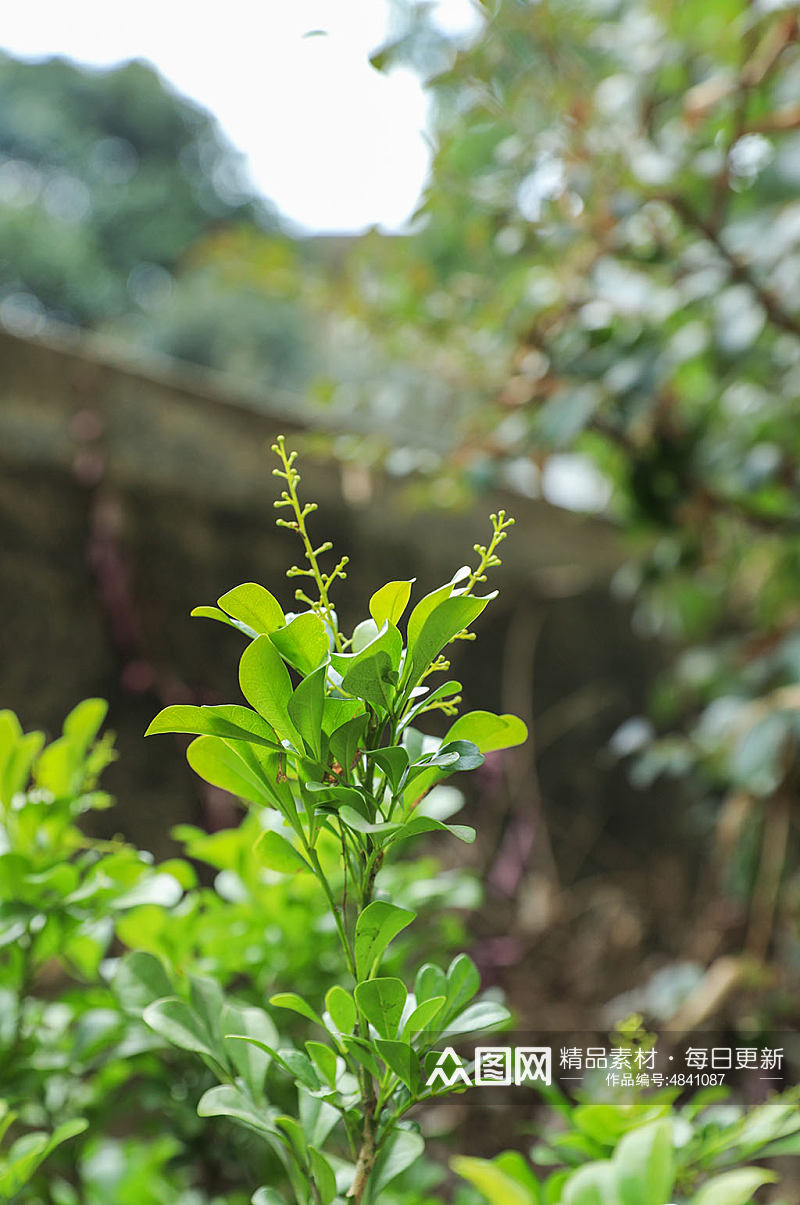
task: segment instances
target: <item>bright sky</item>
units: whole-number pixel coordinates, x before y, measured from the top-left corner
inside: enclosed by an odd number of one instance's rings
[[[387,77],[369,67],[368,56],[387,35],[387,0],[226,0],[222,6],[189,0],[137,0],[136,5],[108,6],[107,0],[46,0],[42,3],[4,5],[0,47],[17,56],[37,58],[59,53],[88,64],[105,65],[136,57],[149,59],[176,88],[214,112],[231,141],[247,154],[254,183],[289,217],[304,227],[332,231],[358,230],[373,224],[396,229],[411,215],[424,183],[429,162],[425,131],[428,104],[414,74],[398,68]],[[474,26],[475,10],[470,0],[436,0],[437,18],[446,29],[458,32]],[[322,29],[328,36],[307,36]]]

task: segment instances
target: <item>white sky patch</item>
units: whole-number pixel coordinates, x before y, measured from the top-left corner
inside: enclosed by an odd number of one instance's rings
[[[354,231],[376,224],[386,229],[400,228],[413,213],[428,172],[431,154],[425,135],[429,107],[419,80],[409,70],[397,69],[385,76],[369,66],[368,55],[386,39],[389,7],[384,0],[230,0],[221,7],[188,0],[138,0],[137,5],[111,10],[99,0],[47,0],[39,4],[7,6],[0,31],[0,46],[9,53],[30,59],[60,54],[86,64],[106,66],[136,57],[150,60],[177,89],[213,112],[230,140],[247,155],[253,183],[294,222],[311,230]],[[476,28],[475,9],[469,0],[438,0],[437,19],[447,32],[460,34]]]

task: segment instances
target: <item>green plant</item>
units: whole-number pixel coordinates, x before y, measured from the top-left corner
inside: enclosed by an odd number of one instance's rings
[[[520,1153],[507,1151],[491,1161],[459,1156],[452,1161],[453,1169],[479,1189],[490,1205],[664,1205],[668,1201],[681,1205],[749,1205],[756,1190],[779,1179],[773,1172],[757,1167],[741,1166],[750,1160],[797,1154],[800,1149],[800,1116],[797,1090],[750,1110],[725,1101],[726,1089],[714,1088],[699,1092],[687,1103],[677,1108],[668,1097],[632,1104],[571,1103],[564,1099],[557,1100],[563,1127],[552,1131],[530,1152],[535,1165],[558,1168],[540,1179]]]
[[[221,596],[218,607],[199,607],[192,613],[233,625],[249,640],[238,667],[241,690],[249,706],[168,707],[149,726],[148,733],[181,732],[195,735],[186,755],[195,772],[264,811],[255,851],[263,867],[291,876],[308,874],[316,883],[340,943],[341,971],[317,1005],[291,989],[271,996],[271,1005],[298,1014],[315,1028],[303,1049],[282,1045],[273,1019],[264,1010],[227,1001],[216,981],[196,978],[164,996],[162,964],[144,954],[130,956],[120,969],[136,999],[152,998],[143,1013],[150,1027],[172,1043],[201,1055],[220,1080],[199,1102],[200,1115],[230,1116],[263,1135],[279,1156],[297,1202],[327,1205],[345,1194],[356,1203],[378,1201],[387,1184],[420,1155],[425,1143],[407,1116],[413,1106],[442,1092],[426,1084],[437,1041],[501,1024],[509,1014],[491,999],[471,1003],[479,988],[478,972],[466,954],[455,957],[446,972],[432,963],[416,968],[413,987],[383,970],[388,945],[414,921],[415,912],[386,897],[384,868],[416,837],[439,830],[472,842],[475,830],[438,817],[430,790],[453,774],[480,766],[485,752],[521,743],[527,732],[517,717],[475,711],[455,718],[443,740],[426,737],[414,725],[431,710],[455,717],[461,684],[450,680],[434,687],[427,679],[450,668],[444,652],[452,641],[473,636],[468,630],[493,596],[475,596],[513,520],[493,514],[490,544],[476,547],[478,564],[463,569],[412,607],[403,633],[399,625],[411,599],[412,581],[389,581],[370,597],[367,616],[348,637],[340,630],[331,589],[346,574],[346,557],[324,572],[319,561],[332,545],[313,545],[306,522],[317,507],[298,498],[299,474],[282,438],[274,445],[282,483],[279,524],[297,532],[306,561],[286,574],[307,579],[295,596],[306,609],[287,615],[271,592],[251,582]],[[296,1087],[296,1110],[275,1108],[273,1078],[283,1075]],[[267,1205],[285,1199],[270,1185],[255,1193],[254,1205]]]

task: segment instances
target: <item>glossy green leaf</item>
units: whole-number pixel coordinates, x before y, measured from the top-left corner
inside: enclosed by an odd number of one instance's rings
[[[416,642],[424,624],[429,616],[439,605],[443,601],[450,597],[454,587],[454,583],[450,582],[425,596],[414,607],[409,618],[407,626],[407,646],[410,652]]]
[[[610,1161],[597,1161],[586,1165],[580,1169],[567,1180],[563,1195],[563,1205],[619,1205],[614,1167]]]
[[[448,1038],[463,1034],[467,1034],[504,1025],[510,1018],[510,1013],[506,1007],[493,1001],[482,1000],[472,1004],[449,1021],[443,1030],[443,1037]]]
[[[403,1027],[402,1035],[403,1039],[409,1039],[424,1031],[429,1032],[431,1037],[435,1036],[440,1029],[435,1023],[435,1018],[441,1013],[446,1002],[446,997],[443,995],[431,997],[420,1002],[409,1015]]]
[[[394,697],[397,683],[397,675],[392,666],[389,655],[384,651],[379,651],[367,657],[351,667],[344,676],[342,682],[342,689],[348,693],[367,702],[378,711],[390,711]]]
[[[289,716],[288,705],[293,692],[289,673],[278,651],[270,637],[262,635],[256,638],[245,650],[240,660],[239,671],[240,686],[246,699],[274,730],[280,739],[288,739],[295,749],[302,749],[302,741]]]
[[[362,814],[350,806],[346,805],[338,809],[339,818],[353,830],[366,834],[385,835],[398,832],[401,827],[399,823],[378,821],[373,822],[365,819]]]
[[[342,1035],[353,1033],[357,1017],[356,1007],[352,995],[339,985],[334,985],[327,993],[325,999],[325,1006],[335,1026]]]
[[[399,1129],[386,1141],[377,1157],[369,1179],[367,1192],[362,1205],[379,1205],[381,1192],[399,1175],[419,1159],[424,1150],[424,1139],[416,1131]]]
[[[223,1045],[231,1065],[242,1078],[251,1095],[257,1099],[263,1088],[264,1080],[271,1058],[265,1047],[277,1048],[279,1041],[279,1036],[273,1021],[265,1011],[259,1008],[238,1005],[229,1002],[224,1005],[219,1022]],[[262,1047],[241,1040],[242,1036],[254,1038],[263,1043]]]
[[[490,597],[479,598],[457,595],[442,600],[431,612],[425,620],[413,644],[409,641],[409,657],[404,675],[404,684],[415,684],[427,668],[451,640],[474,621],[482,612],[490,600]]]
[[[456,719],[444,738],[445,742],[460,740],[471,741],[483,754],[494,751],[521,745],[527,740],[528,734],[526,725],[517,716],[510,714],[498,715],[488,711],[479,710],[470,712]]]
[[[124,1011],[130,1015],[139,1016],[148,1005],[173,994],[173,986],[161,960],[150,953],[143,951],[134,951],[126,954],[119,960],[112,981],[112,988]]]
[[[285,874],[291,874],[311,869],[305,858],[286,837],[273,830],[266,830],[259,837],[254,847],[254,852],[261,863],[270,870]]]
[[[309,1146],[308,1150],[311,1171],[319,1196],[320,1205],[331,1205],[337,1194],[337,1185],[335,1173],[322,1152],[313,1147]]]
[[[412,1092],[416,1092],[420,1079],[419,1058],[408,1042],[378,1038],[374,1044],[381,1058],[386,1064]]]
[[[249,1127],[263,1134],[275,1134],[275,1128],[270,1115],[265,1110],[257,1109],[242,1090],[234,1085],[222,1084],[207,1090],[201,1098],[197,1106],[197,1112],[200,1117],[211,1117],[220,1116],[229,1117],[242,1122]]]
[[[401,781],[409,766],[409,757],[407,749],[402,746],[392,746],[370,751],[367,755],[368,759],[373,760],[385,774],[393,792],[397,791]]]
[[[279,993],[270,997],[269,1003],[274,1006],[293,1011],[324,1028],[322,1020],[318,1013],[300,996],[296,993]]]
[[[397,840],[405,840],[427,832],[438,831],[444,831],[454,836],[465,843],[474,843],[476,836],[476,830],[470,826],[456,824],[452,825],[424,815],[412,815],[411,819],[404,824],[397,835]]]
[[[374,974],[381,957],[391,940],[415,919],[415,913],[385,901],[378,900],[370,903],[360,914],[356,922],[354,947],[357,973],[360,979]]]
[[[246,624],[234,619],[218,608],[213,606],[201,605],[192,609],[190,613],[190,617],[198,617],[209,618],[227,625],[246,635],[249,639],[253,639],[258,633]]]
[[[414,987],[415,998],[419,1002],[442,996],[447,997],[447,978],[444,972],[438,967],[427,962],[417,970]]]
[[[172,1044],[182,1049],[205,1055],[211,1058],[217,1058],[213,1045],[213,1038],[202,1021],[186,1002],[176,997],[169,997],[150,1004],[144,1009],[143,1018],[146,1024],[158,1034]]]
[[[333,653],[330,660],[334,666],[342,675],[346,675],[355,667],[372,658],[379,653],[385,653],[393,670],[397,670],[399,666],[403,647],[402,637],[398,629],[387,621],[376,634],[372,640],[362,646],[357,652],[347,653]]]
[[[326,666],[321,666],[303,679],[298,685],[289,701],[289,715],[304,740],[306,747],[314,758],[320,759],[322,747],[322,720],[325,696]]]
[[[414,579],[407,581],[400,580],[388,582],[373,594],[369,603],[369,612],[376,625],[380,628],[384,622],[388,621],[396,626],[403,614],[409,602]]]
[[[375,1028],[380,1036],[386,1038],[395,1038],[407,995],[405,987],[398,978],[376,978],[356,985],[355,992],[356,1003],[367,1019]]]
[[[330,752],[347,777],[351,774],[360,751],[363,747],[368,718],[365,712],[348,720],[331,733],[329,744]]]
[[[480,976],[476,966],[468,955],[461,953],[452,960],[447,972],[447,984],[446,991],[448,1016],[464,1008],[480,989]]]
[[[328,634],[323,620],[316,612],[310,611],[298,615],[286,626],[272,632],[271,641],[283,658],[303,675],[308,675],[327,661],[330,651]]]
[[[246,707],[234,705],[220,706],[201,706],[178,705],[165,708],[154,718],[145,732],[145,736],[163,733],[184,733],[215,736],[225,739],[238,740],[260,744],[273,749],[282,750],[275,732],[258,713]]]
[[[716,1176],[707,1182],[697,1193],[693,1199],[692,1205],[748,1205],[756,1191],[762,1186],[776,1181],[777,1177],[774,1173],[757,1168],[741,1168]]]
[[[305,1042],[305,1048],[321,1079],[331,1086],[335,1085],[337,1065],[337,1057],[335,1051],[330,1047],[321,1042],[310,1040]]]
[[[613,1160],[617,1177],[620,1205],[662,1205],[670,1199],[676,1172],[673,1151],[673,1126],[669,1119],[661,1119],[647,1125],[638,1127],[624,1135],[615,1150]]]
[[[17,1194],[32,1177],[39,1167],[57,1147],[86,1131],[89,1123],[84,1118],[77,1118],[65,1122],[58,1126],[52,1134],[36,1132],[23,1135],[15,1141],[5,1159],[0,1162],[0,1192],[5,1200],[9,1200]]]
[[[188,747],[186,757],[193,770],[208,782],[245,800],[267,806],[275,806],[275,798],[264,781],[255,773],[239,751],[218,737],[202,736],[195,739]]]
[[[451,1166],[457,1174],[468,1181],[483,1194],[492,1205],[536,1205],[537,1197],[531,1196],[529,1192],[504,1172],[491,1161],[474,1157],[458,1156],[451,1159]]]
[[[279,604],[272,594],[261,585],[254,583],[245,583],[232,589],[218,599],[218,605],[224,612],[246,625],[256,633],[268,635],[285,624],[285,620],[283,612]]]

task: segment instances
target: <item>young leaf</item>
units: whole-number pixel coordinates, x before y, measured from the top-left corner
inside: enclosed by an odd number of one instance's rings
[[[380,651],[367,657],[351,667],[344,676],[342,682],[342,689],[348,693],[367,702],[378,711],[390,711],[397,683],[397,672],[393,669],[388,652]]]
[[[410,651],[415,643],[424,624],[428,617],[439,604],[450,596],[454,587],[454,583],[450,582],[425,596],[416,605],[412,611],[407,624],[407,646]]]
[[[456,1015],[443,1029],[442,1036],[448,1039],[454,1036],[476,1032],[485,1029],[492,1028],[505,1023],[509,1020],[510,1014],[507,1008],[493,1001],[482,1000],[475,1003]]]
[[[381,1199],[381,1194],[389,1183],[419,1159],[424,1150],[424,1139],[417,1133],[410,1130],[398,1129],[387,1139],[376,1158],[368,1183],[367,1193],[363,1199],[363,1205],[378,1205]]]
[[[316,1011],[298,994],[292,992],[275,994],[268,1000],[271,1005],[293,1011],[324,1028],[322,1020]]]
[[[381,956],[392,939],[415,919],[415,913],[384,901],[377,900],[369,904],[360,914],[356,922],[355,935],[355,952],[356,968],[359,978],[365,978],[374,973]]]
[[[131,1015],[140,1016],[146,1006],[158,1000],[171,995],[173,986],[161,961],[153,955],[144,951],[134,951],[127,954],[119,960],[112,981],[112,988],[124,1011]]]
[[[257,1109],[242,1090],[234,1085],[222,1084],[205,1091],[197,1106],[197,1112],[200,1117],[223,1116],[233,1118],[263,1134],[274,1135],[275,1131],[272,1119],[273,1111]]]
[[[238,751],[220,738],[209,736],[199,736],[189,746],[186,753],[187,760],[196,773],[213,785],[251,802],[268,806],[275,806],[276,800],[266,784],[254,772]]]
[[[308,1152],[312,1176],[319,1195],[320,1205],[331,1205],[337,1194],[337,1186],[336,1177],[334,1172],[324,1155],[314,1147],[308,1146]]]
[[[327,993],[325,999],[325,1006],[335,1026],[342,1035],[351,1034],[354,1030],[357,1017],[356,1007],[352,995],[339,985],[334,985]]]
[[[261,585],[254,583],[244,583],[229,591],[218,599],[218,605],[226,613],[247,626],[255,633],[269,635],[278,628],[283,626],[285,622],[284,614],[279,604],[272,594]]]
[[[368,718],[365,712],[348,720],[331,733],[329,744],[330,752],[346,776],[350,774],[358,756],[364,741]]]
[[[270,1017],[262,1009],[226,1003],[220,1017],[220,1027],[223,1043],[231,1064],[241,1077],[253,1097],[258,1099],[263,1088],[264,1080],[271,1058],[263,1046],[275,1048],[279,1042],[279,1035]],[[256,1039],[264,1045],[260,1047],[254,1043],[242,1041],[241,1035]]]
[[[278,650],[268,636],[263,635],[256,638],[245,650],[240,660],[239,679],[242,692],[249,703],[272,727],[280,739],[288,739],[297,750],[303,748],[299,734],[289,718],[288,706],[292,693],[291,679]]]
[[[670,1119],[663,1118],[649,1124],[635,1128],[624,1135],[615,1149],[613,1160],[616,1170],[620,1205],[662,1205],[669,1199],[674,1182],[676,1172],[673,1151],[673,1128]]]
[[[147,1006],[142,1015],[146,1024],[158,1034],[172,1044],[182,1049],[205,1055],[219,1062],[219,1058],[213,1047],[213,1039],[206,1026],[186,1002],[176,997],[168,997]]]
[[[775,1182],[777,1177],[774,1173],[755,1168],[741,1168],[714,1177],[701,1188],[694,1198],[693,1205],[748,1205],[757,1189],[766,1184]]]
[[[467,955],[462,953],[456,956],[452,961],[447,972],[447,1015],[453,1015],[464,1007],[475,995],[480,987],[480,975],[474,963]]]
[[[305,1042],[305,1047],[321,1078],[332,1087],[335,1085],[337,1066],[337,1057],[335,1052],[331,1047],[316,1041],[310,1040]]]
[[[473,742],[483,754],[493,751],[517,746],[526,742],[528,734],[526,726],[522,720],[511,714],[497,715],[488,711],[479,711],[468,713],[456,719],[445,737],[445,741],[461,740],[465,739]]]
[[[492,597],[476,598],[471,596],[455,595],[440,602],[426,618],[413,644],[409,635],[409,656],[403,678],[403,685],[414,685],[447,644],[479,616]]]
[[[433,964],[428,963],[420,967],[415,978],[414,991],[415,998],[419,1002],[442,996],[447,997],[447,977],[441,969]]]
[[[400,823],[376,821],[372,822],[367,820],[351,806],[345,805],[338,812],[340,819],[352,829],[365,834],[389,834],[399,831]]]
[[[444,831],[449,833],[465,843],[474,843],[476,836],[476,830],[470,826],[456,824],[452,825],[424,815],[412,815],[411,819],[402,826],[395,839],[399,841],[405,840],[426,832],[437,831]]]
[[[284,659],[304,676],[310,674],[329,658],[330,648],[327,631],[324,622],[316,612],[309,611],[298,615],[286,626],[273,631],[270,638],[273,644]]]
[[[166,707],[152,720],[144,736],[163,733],[185,733],[216,736],[225,739],[247,741],[282,751],[275,732],[258,713],[248,708],[235,705],[198,707],[186,705],[179,705]]]
[[[403,1040],[409,1040],[422,1031],[428,1030],[437,1015],[441,1012],[446,1000],[445,995],[431,997],[420,1002],[411,1013],[405,1023],[401,1036]],[[439,1031],[434,1026],[431,1030],[431,1037]]]
[[[367,1019],[375,1028],[380,1036],[387,1038],[395,1038],[407,995],[405,987],[398,978],[376,978],[357,984],[355,990],[356,1003]]]
[[[376,1049],[385,1063],[414,1094],[419,1084],[419,1061],[417,1055],[407,1042],[378,1038],[375,1043]]]
[[[201,605],[192,609],[190,613],[190,617],[200,617],[209,618],[225,624],[237,630],[245,635],[250,639],[255,638],[258,633],[246,624],[232,618],[219,608],[213,606]]]
[[[322,721],[325,693],[326,667],[321,666],[303,679],[296,688],[288,704],[289,714],[312,756],[316,759],[321,758],[322,742],[321,737]]]
[[[403,644],[400,632],[394,625],[386,622],[372,640],[365,644],[356,652],[344,654],[335,653],[331,654],[331,662],[340,673],[346,674],[355,666],[360,664],[378,653],[386,652],[393,670],[397,670],[400,662]]]
[[[367,752],[366,756],[374,760],[384,772],[394,794],[398,790],[401,780],[409,765],[409,757],[407,749],[402,746],[391,746]]]
[[[255,844],[253,852],[257,854],[259,861],[270,870],[285,874],[291,874],[311,869],[307,861],[286,837],[273,830],[265,830],[259,837]]]
[[[535,1205],[537,1198],[531,1196],[529,1192],[497,1166],[493,1161],[468,1156],[456,1156],[450,1160],[452,1170],[475,1186],[486,1199],[496,1205]]]
[[[407,606],[410,598],[412,586],[415,579],[406,581],[401,580],[388,582],[372,595],[369,604],[369,612],[378,629],[387,621],[397,626]]]

